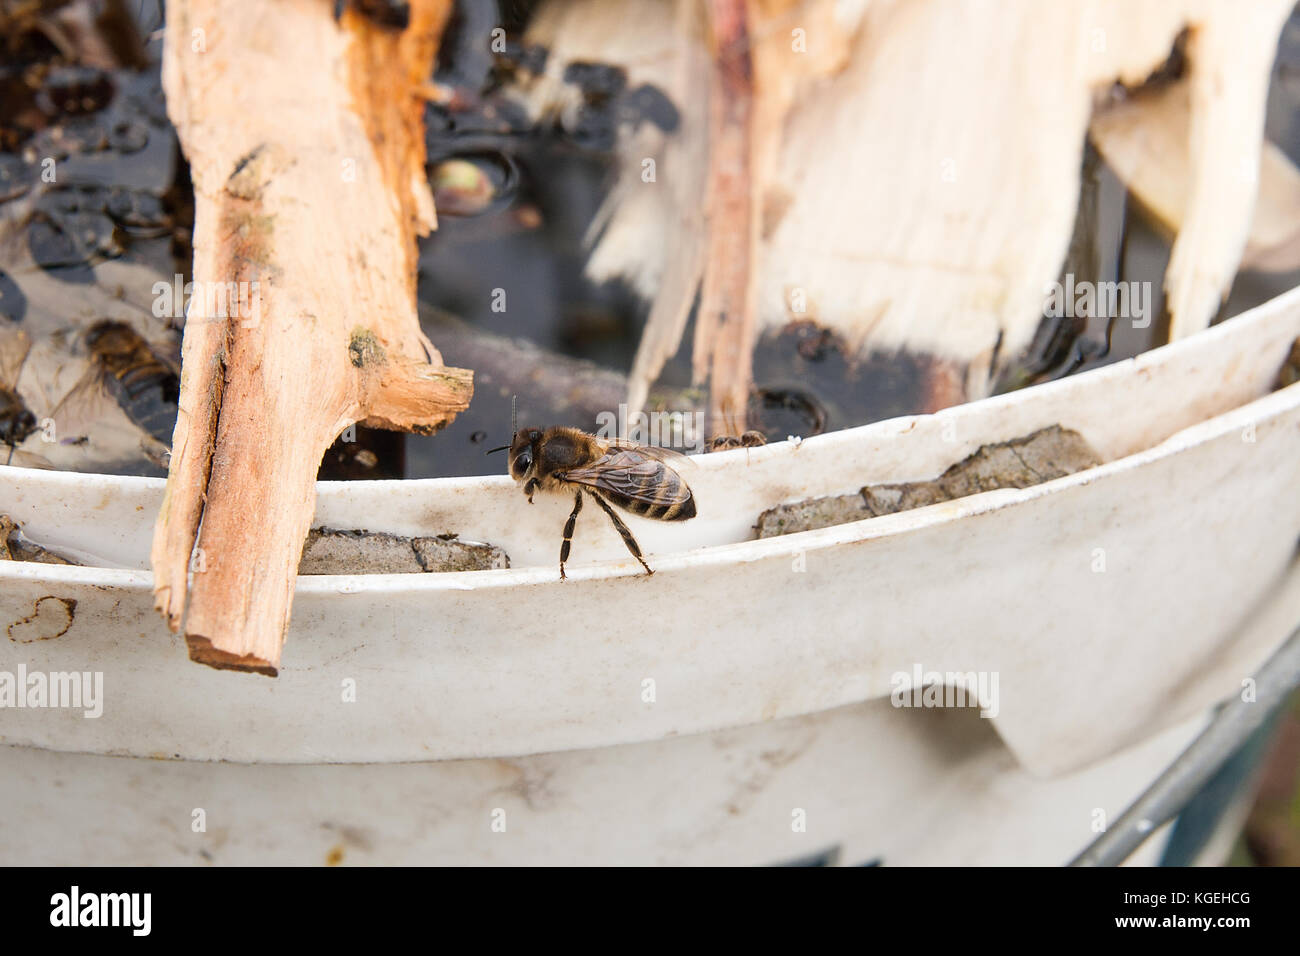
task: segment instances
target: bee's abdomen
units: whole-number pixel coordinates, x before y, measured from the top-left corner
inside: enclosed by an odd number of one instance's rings
[[[662,517],[662,520],[686,520],[696,516],[696,507],[693,495],[688,488],[686,499],[671,506]]]
[[[696,516],[696,507],[691,490],[683,485],[672,499],[660,501],[651,501],[614,494],[607,495],[616,504],[631,513],[651,519],[668,521],[687,520]]]

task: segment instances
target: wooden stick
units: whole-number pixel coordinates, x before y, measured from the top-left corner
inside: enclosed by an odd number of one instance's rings
[[[330,5],[313,0],[179,0],[169,6],[163,72],[168,108],[191,166],[196,201],[194,283],[184,340],[181,391],[168,483],[152,546],[156,605],[174,632],[183,628],[192,659],[212,666],[276,675],[290,613],[297,566],[315,508],[314,481],[323,452],[350,423],[427,433],[439,429],[469,404],[472,373],[446,366],[420,330],[415,309],[415,238],[435,225],[425,173],[420,85],[426,82],[449,6],[448,0],[414,0],[406,30],[373,23],[349,8],[336,23]]]
[[[710,145],[707,191],[708,238],[693,352],[693,375],[697,382],[709,379],[711,434],[738,434],[743,433],[752,378],[752,353],[757,328],[752,270],[758,239],[752,159],[754,97],[749,16],[746,0],[708,0],[710,24],[715,49],[710,94]]]
[[[612,369],[544,348],[526,340],[506,337],[472,325],[444,311],[422,304],[420,308],[425,328],[436,337],[442,351],[454,361],[473,367],[480,383],[488,383],[504,392],[530,396],[532,401],[566,417],[578,427],[591,428],[600,413],[617,409],[628,394],[628,377]],[[702,410],[699,389],[658,386],[646,394],[637,410],[694,412]]]

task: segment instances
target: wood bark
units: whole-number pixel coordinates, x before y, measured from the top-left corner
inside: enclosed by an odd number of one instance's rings
[[[467,407],[472,391],[471,372],[447,366],[419,329],[415,302],[416,238],[435,226],[433,203],[424,172],[423,99],[449,0],[415,0],[405,30],[373,22],[349,7],[335,21],[330,4],[314,0],[180,0],[169,5],[163,72],[169,111],[190,164],[196,203],[193,276],[195,284],[184,335],[181,392],[167,486],[152,549],[156,604],[173,631],[183,630],[192,659],[216,667],[275,675],[279,666],[300,556],[314,510],[317,467],[326,448],[352,423],[429,434]]]

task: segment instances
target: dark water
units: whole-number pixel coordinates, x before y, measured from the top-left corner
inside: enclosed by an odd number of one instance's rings
[[[419,297],[427,316],[450,312],[474,331],[526,341],[561,360],[583,360],[618,374],[629,369],[648,309],[621,281],[595,286],[582,275],[588,252],[582,240],[615,177],[614,139],[621,123],[672,123],[673,106],[652,90],[629,90],[618,72],[595,65],[570,77],[583,90],[584,106],[577,125],[533,127],[505,94],[514,72],[540,64],[547,51],[523,47],[520,38],[533,4],[508,3],[504,16],[490,0],[458,4],[435,79],[456,93],[450,105],[428,107],[429,170],[439,194],[440,229],[420,245]],[[165,112],[158,74],[162,14],[157,3],[130,3],[108,32],[118,63],[85,63],[53,43],[38,17],[4,23],[0,72],[0,229],[0,331],[21,328],[32,343],[67,344],[68,354],[92,365],[88,333],[124,295],[104,264],[137,264],[156,278],[189,277],[192,203],[187,170]],[[756,353],[753,417],[771,439],[841,428],[921,410],[924,368],[910,356],[871,356],[851,362],[833,338],[809,326],[793,326],[762,341]],[[530,386],[529,374],[479,374],[471,408],[435,437],[360,432],[357,443],[335,445],[324,457],[323,478],[459,476],[503,471],[505,463],[482,452],[509,439],[512,395],[531,422],[594,428],[591,408]],[[1080,216],[1093,247],[1088,268],[1100,281],[1150,281],[1157,315],[1163,311],[1161,280],[1170,249],[1135,214],[1122,186],[1099,160],[1086,168]],[[1093,324],[1045,332],[1017,382],[1038,381],[1131,356],[1159,342],[1159,324],[1145,331],[1118,322],[1111,329]],[[1283,35],[1269,100],[1268,136],[1300,161],[1300,20],[1293,18]],[[115,448],[90,425],[83,458],[64,447],[59,468],[162,475],[162,467],[129,440]],[[1299,283],[1300,275],[1239,274],[1222,317],[1242,312]],[[158,389],[143,375],[123,411],[153,432],[173,395],[158,372]],[[154,358],[163,361],[177,352],[179,321],[146,317],[138,327]],[[426,328],[448,364],[474,367],[473,350],[429,321]],[[664,391],[679,393],[690,385],[688,327],[681,350],[659,380]],[[105,308],[90,307],[60,308],[60,290],[94,288]],[[510,32],[507,53],[490,55],[485,34],[500,22]],[[42,181],[43,161],[54,158],[58,182]],[[40,453],[44,447],[30,436],[21,450]],[[131,288],[126,297],[148,301],[142,289]],[[34,347],[29,361],[50,361]],[[123,389],[103,388],[111,402]]]

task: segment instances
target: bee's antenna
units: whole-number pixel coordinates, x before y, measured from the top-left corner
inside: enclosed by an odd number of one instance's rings
[[[512,397],[512,422],[511,435],[512,443],[518,430],[517,425],[517,394]],[[497,452],[509,450],[512,445],[508,444],[487,450],[484,454],[491,454]]]

